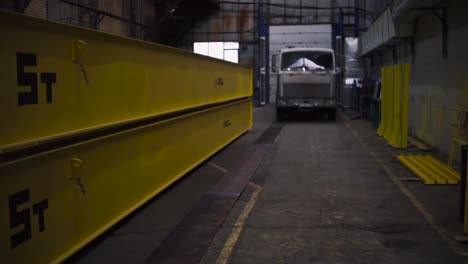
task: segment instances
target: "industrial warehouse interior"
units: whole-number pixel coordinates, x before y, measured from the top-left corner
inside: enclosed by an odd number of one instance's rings
[[[468,263],[468,203],[467,199],[468,131],[468,1],[464,0],[25,0],[0,0],[0,92],[0,263],[205,263],[425,263]]]

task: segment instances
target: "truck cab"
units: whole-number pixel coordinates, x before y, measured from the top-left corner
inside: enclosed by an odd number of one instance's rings
[[[330,119],[335,120],[336,116],[337,101],[335,93],[335,78],[336,72],[334,50],[326,48],[310,48],[286,48],[281,50],[278,56],[272,57],[272,69],[277,72],[277,86],[276,107],[278,120],[283,120],[291,113],[297,111],[323,111],[327,112]]]

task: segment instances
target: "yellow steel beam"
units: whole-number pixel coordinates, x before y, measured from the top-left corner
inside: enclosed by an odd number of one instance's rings
[[[60,262],[76,251],[196,166],[201,162],[246,131],[251,125],[252,101],[248,99],[168,120],[67,147],[25,159],[0,165],[0,193],[2,202],[0,206],[0,263],[37,263]]]
[[[408,110],[409,88],[410,68],[408,64],[396,64],[398,65],[393,65],[382,67],[381,71],[382,77],[382,121],[377,133],[384,137],[390,145],[396,148],[407,148],[408,120]]]
[[[448,176],[449,174],[451,178],[455,178],[458,181],[460,181],[460,173],[457,171],[453,169],[446,164],[443,163],[432,156],[430,155],[426,155],[426,159],[427,159],[437,166],[440,169],[438,170],[443,170]]]
[[[429,165],[422,156],[412,156],[413,160],[425,171],[425,173],[429,175],[436,180],[436,184],[449,184],[449,180],[431,167]]]
[[[425,172],[416,162],[408,156],[402,155],[400,155],[396,157],[398,158],[396,159],[400,160],[403,165],[407,168],[415,175],[422,179],[425,184],[436,184],[436,180]]]
[[[407,158],[413,162],[423,173],[426,177],[430,177],[435,180],[435,184],[445,184],[448,182],[444,179],[442,179],[440,178],[423,164],[416,156],[409,155],[411,156],[407,156]]]
[[[430,160],[429,159],[428,160],[426,155],[422,155],[418,154],[416,157],[422,164],[423,165],[434,174],[436,175],[438,179],[442,179],[440,180],[448,184],[458,184],[458,180],[452,177],[439,167]]]
[[[0,263],[56,263],[62,261],[217,151],[252,127],[252,73],[250,69],[229,63],[167,47],[8,13],[0,12],[0,29],[2,36],[0,43],[0,77],[2,81],[0,101],[0,203]]]
[[[459,173],[449,167],[443,163],[439,161],[430,155],[419,155],[401,155],[397,156],[397,159],[414,174],[419,177],[422,178],[425,183],[436,184],[458,184],[460,180]]]
[[[2,83],[0,122],[4,124],[0,130],[0,152],[14,150],[37,145],[43,142],[100,128],[197,106],[239,98],[252,96],[252,74],[251,69],[234,64],[160,45],[52,22],[0,11],[0,30],[2,37],[0,44],[0,79]]]
[[[402,148],[406,148],[408,143],[408,127],[409,105],[409,99],[410,77],[410,64],[401,64],[400,69],[402,73],[401,84],[401,119],[400,117],[401,125],[399,147]]]
[[[388,118],[387,123],[387,127],[386,132],[384,136],[388,143],[389,141],[390,143],[394,127],[394,117],[395,101],[394,103],[395,97],[395,70],[393,65],[385,67],[387,68],[387,81],[386,83],[388,92],[387,95],[387,106],[388,106],[386,110]]]
[[[392,129],[388,136],[388,140],[389,144],[395,147],[399,147],[400,143],[401,119],[401,114],[402,116],[401,109],[401,84],[402,78],[400,69],[399,65],[391,66],[393,70],[393,76],[394,84],[392,88],[393,94],[393,101],[392,118],[391,125]]]

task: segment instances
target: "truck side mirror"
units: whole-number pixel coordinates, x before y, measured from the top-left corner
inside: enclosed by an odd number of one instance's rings
[[[277,72],[277,64],[278,54],[272,54],[271,59],[271,66],[272,64],[271,71],[273,72]]]

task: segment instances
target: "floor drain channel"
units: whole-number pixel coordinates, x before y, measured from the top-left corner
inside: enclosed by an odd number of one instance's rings
[[[272,123],[269,128],[267,128],[264,132],[255,142],[255,144],[264,145],[272,145],[281,131],[284,125],[280,123]]]

